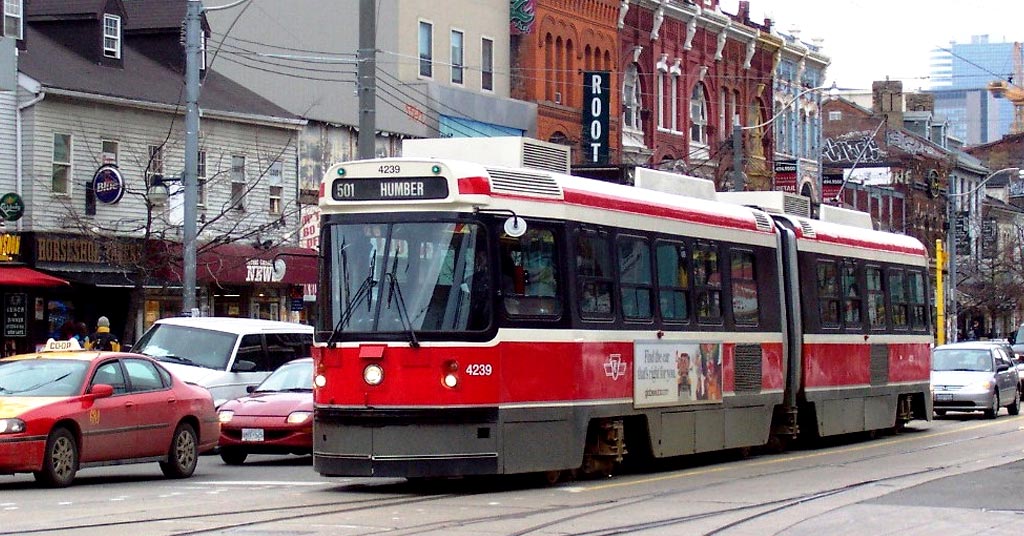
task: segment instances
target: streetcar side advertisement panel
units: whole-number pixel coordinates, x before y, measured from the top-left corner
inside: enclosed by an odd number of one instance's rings
[[[637,341],[634,346],[634,403],[637,408],[722,402],[723,380],[722,344],[718,342],[710,343],[687,343],[652,341]]]

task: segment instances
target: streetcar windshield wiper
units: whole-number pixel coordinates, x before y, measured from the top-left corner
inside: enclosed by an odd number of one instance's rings
[[[368,308],[372,305],[369,298],[372,294],[372,289],[378,283],[373,279],[374,269],[374,262],[371,262],[369,274],[357,290],[354,296],[342,312],[338,321],[335,325],[327,342],[328,346],[336,342],[343,326],[348,323],[356,308],[362,300],[366,299]]]
[[[396,303],[397,303],[399,317],[410,338],[410,346],[414,348],[419,347],[419,343],[412,325],[398,279],[392,272],[386,272],[383,277],[389,280],[387,304],[390,307],[393,298],[397,297]]]

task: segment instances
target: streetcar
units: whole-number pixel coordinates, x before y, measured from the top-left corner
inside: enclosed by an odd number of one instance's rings
[[[331,166],[320,185],[321,269],[314,349],[314,469],[323,475],[421,478],[534,473],[558,479],[572,473],[613,474],[623,463],[866,431],[899,428],[912,419],[931,419],[929,382],[931,330],[926,249],[913,237],[750,207],[689,178],[637,168],[636,185],[618,184],[568,175],[568,161],[548,168],[523,159],[506,145],[525,141],[496,138],[486,141],[457,139],[406,145],[404,157],[348,161]],[[655,186],[688,183],[681,194]]]

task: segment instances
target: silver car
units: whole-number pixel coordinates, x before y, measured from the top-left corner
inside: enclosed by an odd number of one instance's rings
[[[1004,344],[980,341],[948,344],[933,348],[931,380],[935,414],[941,416],[948,411],[983,412],[987,418],[995,418],[1002,406],[1006,406],[1010,415],[1018,415],[1021,398],[1018,372]]]

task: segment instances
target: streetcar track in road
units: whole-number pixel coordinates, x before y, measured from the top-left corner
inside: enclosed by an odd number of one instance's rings
[[[419,503],[424,503],[452,497],[455,495],[438,495],[427,497],[418,495],[386,498],[379,497],[349,501],[326,502],[314,504],[306,504],[201,513],[140,519],[129,519],[115,521],[56,526],[8,531],[0,530],[0,535],[34,534],[55,531],[69,531],[141,525],[208,518],[302,510],[302,512],[265,520],[247,521],[175,533],[182,536],[283,521],[297,518],[359,511],[382,507],[404,506]],[[334,509],[322,512],[306,512],[306,510],[330,507]]]

